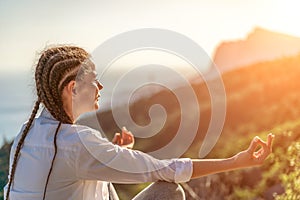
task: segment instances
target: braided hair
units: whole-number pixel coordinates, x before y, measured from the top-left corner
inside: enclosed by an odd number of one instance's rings
[[[56,141],[56,137],[59,129],[62,123],[72,124],[74,122],[64,109],[62,99],[62,92],[64,88],[70,81],[75,80],[78,72],[82,71],[81,66],[85,61],[89,59],[89,54],[84,49],[74,46],[54,46],[43,51],[36,66],[35,73],[35,80],[38,100],[36,101],[30,117],[21,135],[16,148],[11,168],[8,184],[8,189],[6,195],[6,199],[8,200],[12,183],[13,183],[15,173],[21,148],[28,133],[41,104],[42,103],[55,119],[59,121],[59,124],[54,135],[54,145],[55,151],[44,189],[44,199],[48,182],[52,169],[57,150]]]

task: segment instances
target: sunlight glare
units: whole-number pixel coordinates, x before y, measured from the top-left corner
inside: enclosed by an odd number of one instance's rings
[[[271,1],[269,5],[270,9],[270,13],[266,13],[266,16],[265,16],[268,21],[266,22],[265,26],[272,29],[272,30],[277,31],[291,35],[300,37],[300,26],[298,25],[298,21],[300,18],[300,14],[298,4],[296,0],[278,0],[276,1]]]

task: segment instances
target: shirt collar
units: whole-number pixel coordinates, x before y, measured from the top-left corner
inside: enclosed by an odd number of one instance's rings
[[[47,109],[47,108],[44,107],[40,115],[41,117],[49,119],[56,120],[57,121],[51,114]]]

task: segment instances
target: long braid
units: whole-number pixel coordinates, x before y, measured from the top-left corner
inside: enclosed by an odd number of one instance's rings
[[[48,183],[57,151],[56,139],[59,129],[61,123],[67,123],[72,124],[73,122],[71,118],[64,109],[62,99],[62,93],[63,89],[70,81],[75,79],[82,63],[89,58],[89,54],[84,50],[78,47],[70,46],[55,46],[57,47],[50,48],[44,51],[41,55],[36,67],[35,76],[36,85],[38,100],[35,105],[29,120],[22,134],[17,146],[12,165],[11,170],[6,197],[7,200],[9,199],[10,190],[13,182],[17,164],[19,155],[25,139],[28,133],[41,103],[43,103],[52,116],[60,122],[54,136],[54,142],[55,152],[47,178],[44,193],[45,196]]]
[[[20,151],[23,145],[25,139],[31,126],[34,119],[38,111],[40,103],[40,101],[36,101],[34,108],[31,115],[29,119],[18,143],[16,149],[14,156],[13,162],[11,168],[10,176],[9,178],[8,187],[6,195],[6,199],[8,200],[9,195],[11,186],[13,181],[16,169],[18,159]]]
[[[49,179],[53,168],[53,164],[56,157],[57,151],[57,136],[59,129],[61,125],[61,122],[60,122],[57,127],[56,131],[54,135],[54,138],[53,142],[54,146],[55,149],[53,158],[51,163],[51,167],[50,167],[46,181],[46,183],[44,189],[43,196],[43,200],[45,199],[47,186],[48,186]]]

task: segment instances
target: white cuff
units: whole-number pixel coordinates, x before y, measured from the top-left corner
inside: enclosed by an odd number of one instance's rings
[[[176,183],[180,183],[189,181],[191,178],[193,170],[193,164],[191,159],[189,158],[180,158],[176,160],[175,165],[175,169],[176,167],[174,181]]]

